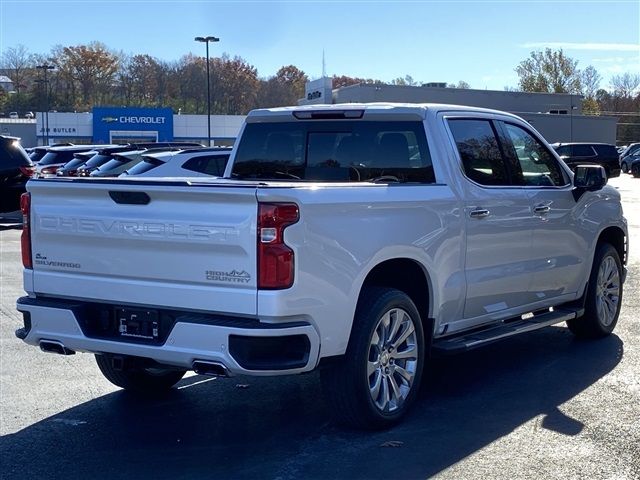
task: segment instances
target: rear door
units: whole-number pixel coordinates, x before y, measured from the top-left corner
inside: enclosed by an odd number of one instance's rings
[[[30,182],[29,189],[32,193],[32,250],[34,266],[34,291],[38,294],[69,298],[92,299],[120,304],[131,304],[247,314],[256,314],[256,217],[257,207],[255,185],[190,185],[185,183],[84,180],[69,181],[56,180]]]

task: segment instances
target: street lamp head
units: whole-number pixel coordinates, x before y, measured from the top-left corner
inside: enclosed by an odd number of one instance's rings
[[[219,40],[219,38],[214,36],[210,36],[204,37],[199,36],[194,38],[195,41],[206,43],[211,42],[218,42]]]

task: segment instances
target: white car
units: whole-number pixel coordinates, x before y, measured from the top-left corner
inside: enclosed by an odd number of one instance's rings
[[[121,176],[135,175],[139,176],[168,177],[221,176],[223,175],[232,150],[230,147],[214,147],[214,148],[182,150],[177,152],[165,152],[143,155],[143,162],[139,163],[125,172]]]

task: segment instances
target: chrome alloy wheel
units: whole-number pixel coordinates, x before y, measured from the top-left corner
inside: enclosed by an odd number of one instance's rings
[[[402,406],[412,388],[418,364],[418,351],[417,336],[413,319],[405,310],[398,308],[392,308],[380,318],[375,328],[370,342],[367,369],[370,395],[377,408],[384,412],[393,412]]]
[[[596,306],[598,317],[603,326],[610,326],[615,319],[620,298],[620,277],[616,262],[611,256],[606,256],[601,263],[598,273],[596,291]]]

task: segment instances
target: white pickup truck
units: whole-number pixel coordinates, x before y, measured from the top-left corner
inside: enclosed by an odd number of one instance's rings
[[[446,105],[356,104],[258,110],[248,114],[223,179],[98,179],[62,178],[30,180],[22,200],[24,227],[22,239],[25,295],[16,306],[24,315],[24,326],[15,333],[25,342],[56,353],[94,352],[100,369],[109,381],[126,389],[150,391],[171,388],[189,370],[216,376],[297,374],[319,369],[328,402],[339,421],[362,427],[384,428],[400,420],[417,396],[424,364],[432,355],[458,352],[563,321],[577,336],[595,338],[612,333],[620,310],[627,252],[627,228],[617,191],[608,185],[602,166],[577,167],[575,176],[534,129],[519,117],[498,111]]]

